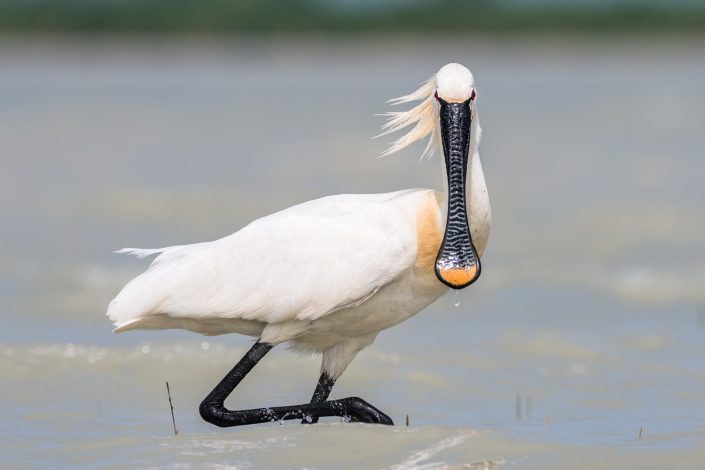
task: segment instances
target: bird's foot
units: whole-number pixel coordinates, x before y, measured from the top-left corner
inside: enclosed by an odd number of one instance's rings
[[[394,425],[392,419],[384,413],[361,398],[355,397],[350,397],[342,400],[345,404],[351,421],[373,424]]]

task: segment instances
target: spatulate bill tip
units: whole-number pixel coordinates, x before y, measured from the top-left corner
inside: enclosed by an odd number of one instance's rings
[[[441,282],[450,287],[456,289],[461,289],[470,285],[478,279],[480,275],[481,269],[479,261],[477,261],[468,266],[461,267],[445,266],[440,266],[437,262],[435,271],[437,277]]]

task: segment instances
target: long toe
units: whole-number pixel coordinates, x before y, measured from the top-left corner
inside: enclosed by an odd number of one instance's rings
[[[358,397],[351,397],[346,399],[347,405],[350,415],[352,421],[374,424],[392,425],[394,424],[391,418],[381,411],[364,400]]]

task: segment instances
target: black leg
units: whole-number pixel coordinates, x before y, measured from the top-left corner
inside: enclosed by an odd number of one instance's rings
[[[352,397],[338,400],[289,406],[276,407],[242,410],[229,410],[224,407],[224,401],[233,390],[261,359],[274,347],[269,344],[257,342],[201,403],[199,410],[203,419],[218,426],[225,427],[294,419],[304,419],[308,416],[312,419],[332,416],[349,417],[353,421],[381,424],[393,425],[392,420],[386,415],[360,398]]]
[[[324,372],[323,372],[320,377],[316,388],[311,399],[310,403],[318,403],[325,402],[328,398],[336,380],[331,378]],[[319,418],[315,417],[309,417],[302,420],[302,424],[317,423]]]

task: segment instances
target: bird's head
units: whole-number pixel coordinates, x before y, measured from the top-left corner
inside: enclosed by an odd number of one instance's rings
[[[388,120],[383,127],[382,136],[414,125],[407,133],[392,143],[382,156],[390,155],[427,136],[431,136],[422,156],[431,156],[438,148],[442,148],[448,185],[447,216],[444,238],[435,261],[435,272],[438,279],[449,287],[460,289],[472,284],[480,275],[481,269],[480,260],[472,241],[466,209],[466,194],[468,157],[477,151],[480,131],[478,123],[473,124],[477,96],[473,74],[465,67],[455,62],[444,66],[415,92],[390,101],[394,105],[417,101],[421,102],[408,111],[386,113]]]
[[[450,103],[462,103],[466,101],[474,99],[476,95],[473,74],[465,67],[456,63],[451,63],[442,67],[436,75],[436,97]]]

